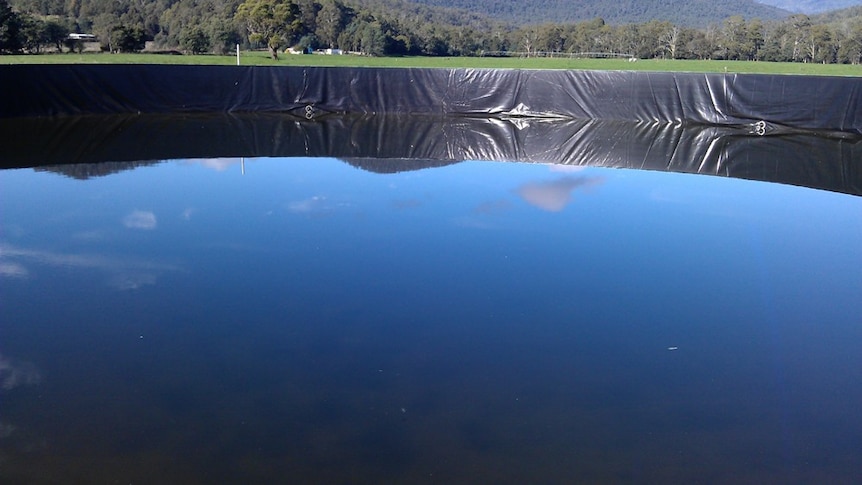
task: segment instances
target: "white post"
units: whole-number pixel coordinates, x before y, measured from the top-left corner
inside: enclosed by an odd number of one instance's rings
[[[237,66],[241,65],[240,64],[240,45],[238,44],[236,44],[236,52]]]

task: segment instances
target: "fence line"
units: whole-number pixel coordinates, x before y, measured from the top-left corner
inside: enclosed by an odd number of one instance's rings
[[[536,57],[559,58],[616,58],[637,59],[633,54],[625,53],[603,52],[564,52],[542,51],[481,51],[479,57]]]

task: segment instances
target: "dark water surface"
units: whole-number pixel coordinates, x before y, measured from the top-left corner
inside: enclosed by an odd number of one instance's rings
[[[49,171],[22,169],[0,171],[0,407],[0,480],[4,483],[318,483],[323,484],[444,483],[541,484],[560,483],[862,483],[862,249],[862,197],[813,189],[700,175],[514,163],[469,162],[412,172],[377,174],[328,158],[177,160],[81,181]]]

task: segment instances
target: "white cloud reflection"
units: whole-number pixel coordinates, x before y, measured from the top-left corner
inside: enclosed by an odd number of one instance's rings
[[[565,177],[556,180],[545,182],[533,182],[525,184],[516,189],[516,193],[526,202],[540,209],[552,212],[558,212],[564,209],[567,204],[571,201],[572,192],[577,189],[582,189],[598,185],[604,182],[603,177]]]
[[[177,266],[163,263],[129,258],[115,258],[106,256],[89,254],[62,253],[45,250],[36,250],[0,244],[0,276],[26,278],[30,276],[31,272],[28,266],[35,265],[43,265],[88,270],[96,270],[106,274],[109,286],[119,290],[132,290],[149,285],[154,285],[161,274],[181,270]]]
[[[25,278],[30,274],[27,268],[20,264],[14,262],[10,262],[0,261],[0,276],[8,277]]]
[[[337,211],[341,211],[353,207],[353,203],[346,201],[330,200],[327,196],[321,195],[316,195],[305,199],[288,202],[285,207],[287,211],[296,214],[307,214],[316,216],[329,215]]]
[[[136,290],[144,286],[148,286],[155,285],[157,281],[157,275],[152,273],[140,272],[127,272],[114,275],[109,281],[109,285],[114,288],[121,291]]]
[[[142,211],[136,210],[129,214],[123,218],[123,223],[125,227],[133,229],[152,230],[156,228],[157,224],[157,219],[154,213],[149,211]]]
[[[221,172],[226,170],[235,165],[242,165],[242,158],[212,158],[210,159],[196,159],[187,161],[190,164],[196,164],[205,168]]]
[[[295,213],[306,213],[318,211],[326,207],[326,196],[313,196],[309,198],[302,200],[289,202],[287,206],[288,211]]]
[[[0,389],[7,391],[23,386],[38,385],[41,381],[41,375],[37,368],[32,363],[21,361],[14,361],[5,357],[0,353]]]
[[[563,173],[575,173],[580,172],[586,170],[587,167],[579,165],[552,164],[550,167],[550,172]]]

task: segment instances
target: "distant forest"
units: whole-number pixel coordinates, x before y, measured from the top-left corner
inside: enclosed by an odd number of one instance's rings
[[[680,26],[691,27],[705,27],[712,23],[719,23],[725,18],[736,15],[765,20],[775,20],[788,16],[791,12],[751,0],[550,0],[534,1],[512,0],[413,0],[417,3],[440,7],[453,7],[475,12],[481,12],[491,17],[507,21],[516,25],[537,24],[551,21],[570,23],[602,18],[609,24],[616,25],[647,22],[651,20],[665,20]]]
[[[862,64],[862,6],[813,16],[798,14],[770,20],[733,14],[702,27],[692,27],[650,13],[650,19],[639,22],[614,24],[599,17],[581,22],[551,22],[529,25],[508,23],[463,10],[435,7],[397,0],[0,0],[0,53],[82,50],[84,42],[70,38],[69,33],[94,34],[106,52],[133,52],[145,49],[197,54],[230,52],[237,43],[248,49],[268,49],[274,58],[288,48],[307,50],[334,48],[369,56],[400,55],[446,56],[515,55],[527,56],[616,54],[642,58],[713,59]]]

